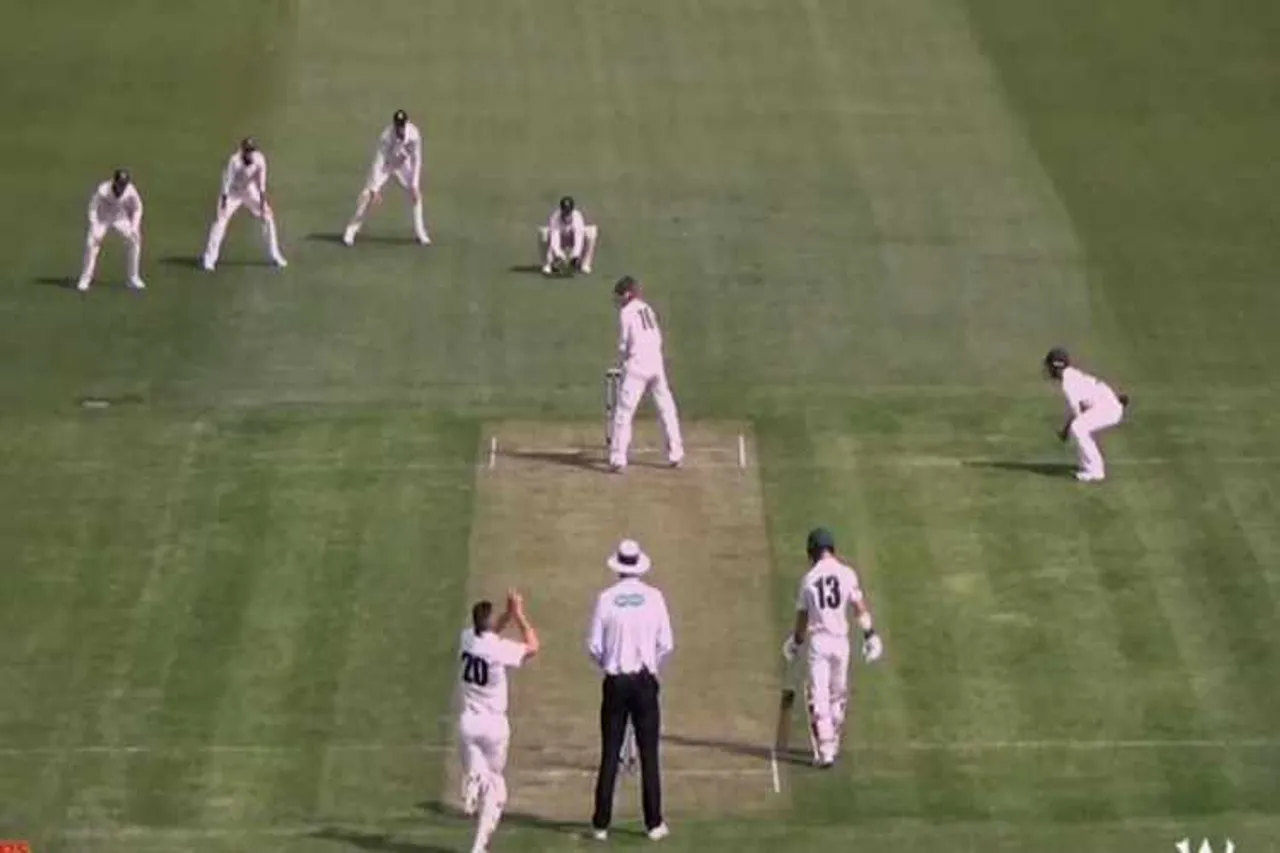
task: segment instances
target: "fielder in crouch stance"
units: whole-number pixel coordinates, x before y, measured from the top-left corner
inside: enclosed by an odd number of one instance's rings
[[[370,207],[380,203],[382,188],[391,176],[411,195],[414,234],[420,244],[429,246],[431,242],[424,222],[423,201],[420,186],[423,156],[421,135],[417,126],[408,120],[405,110],[398,110],[393,114],[392,123],[383,130],[378,139],[375,155],[365,187],[359,197],[356,210],[345,230],[342,239],[345,245],[352,246]]]
[[[260,219],[264,239],[272,262],[281,269],[288,265],[280,250],[275,219],[267,195],[267,160],[252,137],[246,137],[228,160],[223,172],[216,216],[210,229],[201,264],[203,270],[212,271],[217,265],[221,246],[230,220],[243,205],[255,219]]]
[[[1059,346],[1048,351],[1044,359],[1044,367],[1048,377],[1059,382],[1067,405],[1067,419],[1057,436],[1064,442],[1071,440],[1075,442],[1079,466],[1075,476],[1080,482],[1099,482],[1105,479],[1105,461],[1094,438],[1095,433],[1116,426],[1122,421],[1129,399],[1127,395],[1115,392],[1107,383],[1073,366],[1068,352]]]
[[[459,659],[462,708],[459,724],[463,779],[463,808],[468,815],[480,814],[472,853],[483,853],[501,818],[507,797],[504,775],[510,737],[510,728],[507,716],[508,701],[507,668],[516,668],[539,651],[540,645],[537,633],[525,614],[523,600],[519,591],[508,592],[506,612],[495,618],[492,604],[487,601],[477,602],[472,609],[472,626],[462,633]],[[515,622],[521,634],[520,643],[499,636],[509,622]]]
[[[836,559],[834,536],[824,528],[816,528],[808,534],[806,548],[811,567],[802,580],[797,600],[794,630],[783,644],[783,657],[790,665],[804,647],[808,671],[806,690],[814,765],[823,768],[832,767],[838,755],[845,721],[848,698],[848,670],[850,658],[849,625],[845,608],[852,607],[863,635],[862,654],[866,662],[874,662],[883,655],[883,645],[873,626],[873,621],[855,570]],[[784,708],[788,700],[784,692]]]
[[[556,209],[552,211],[547,225],[539,229],[539,250],[544,253],[543,275],[550,275],[559,270],[564,270],[566,263],[570,272],[580,270],[586,274],[590,274],[598,239],[599,230],[597,225],[587,223],[583,214],[571,196],[564,196],[560,200]]]
[[[141,227],[143,212],[143,203],[128,171],[123,169],[116,169],[111,180],[98,184],[88,203],[86,244],[82,269],[77,285],[79,292],[87,291],[93,279],[100,250],[108,230],[115,230],[128,244],[127,270],[129,287],[138,290],[146,289],[139,272],[142,243]]]
[[[619,359],[622,376],[616,405],[610,450],[610,470],[616,473],[625,471],[632,434],[632,424],[636,410],[644,393],[650,392],[658,412],[665,438],[668,462],[672,467],[678,467],[683,463],[684,452],[676,402],[668,385],[663,354],[663,336],[653,309],[642,299],[639,282],[630,276],[625,276],[615,284],[614,293],[620,307]]]

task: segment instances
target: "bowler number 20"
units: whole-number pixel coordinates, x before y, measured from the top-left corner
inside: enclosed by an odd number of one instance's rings
[[[489,682],[489,665],[487,660],[465,652],[461,655],[463,664],[462,679],[465,683],[484,688]]]
[[[839,607],[841,600],[839,579],[835,576],[823,576],[816,579],[813,583],[819,607],[823,609],[835,609]]]

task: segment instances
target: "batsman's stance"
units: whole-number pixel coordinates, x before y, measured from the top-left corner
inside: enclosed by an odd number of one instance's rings
[[[479,601],[472,608],[472,624],[463,633],[460,640],[459,675],[462,709],[459,724],[461,754],[463,766],[463,808],[468,815],[480,813],[472,853],[484,853],[501,817],[507,798],[507,790],[504,775],[510,737],[508,717],[508,669],[517,668],[539,651],[540,641],[524,610],[523,598],[517,590],[508,592],[506,612],[497,616],[490,601]],[[503,638],[502,631],[513,621],[522,636],[519,642]]]
[[[794,629],[783,644],[783,657],[791,664],[802,647],[806,647],[808,674],[806,693],[814,765],[821,768],[830,768],[838,757],[848,700],[848,672],[850,657],[849,626],[845,608],[852,607],[863,635],[862,654],[866,662],[874,662],[883,655],[883,644],[873,627],[873,620],[855,570],[837,559],[834,536],[824,528],[815,528],[808,534],[806,548],[811,567],[802,580],[797,600]]]
[[[625,276],[615,284],[614,292],[619,308],[619,356],[622,379],[617,399],[609,457],[610,469],[616,473],[623,473],[627,467],[634,415],[643,395],[649,391],[652,395],[665,436],[668,462],[671,467],[680,467],[685,457],[676,403],[667,380],[663,351],[663,337],[655,311],[642,299],[640,283],[630,276]]]

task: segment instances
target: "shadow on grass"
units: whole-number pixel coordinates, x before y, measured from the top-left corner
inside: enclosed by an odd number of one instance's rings
[[[607,465],[596,452],[584,449],[560,450],[500,450],[498,454],[500,458],[540,462],[567,467],[600,472],[607,472]]]
[[[454,848],[399,839],[388,833],[375,833],[344,829],[336,827],[327,827],[308,834],[313,838],[341,843],[358,849],[380,853],[455,853]]]
[[[591,829],[588,821],[568,821],[554,819],[522,812],[504,811],[502,817],[503,824],[554,832],[561,834],[589,836]],[[468,817],[459,810],[441,801],[427,801],[417,804],[418,808],[427,814],[464,821],[471,821],[475,819]],[[626,830],[622,830],[620,834],[629,834]],[[611,834],[619,834],[611,828]]]
[[[1073,478],[1077,466],[1069,463],[1053,462],[1033,462],[986,460],[964,461],[964,466],[968,468],[988,469],[1026,473],[1055,478]]]
[[[680,746],[711,749],[732,755],[755,758],[765,761],[770,759],[773,751],[771,747],[766,745],[721,739],[697,738],[673,734],[664,734],[662,740],[667,743]],[[808,753],[793,749],[789,749],[777,754],[777,759],[780,763],[807,766],[812,762]]]
[[[542,275],[542,267],[536,264],[517,264],[509,267],[509,272],[530,275]]]
[[[364,243],[386,245],[418,245],[416,238],[411,235],[398,236],[374,234],[362,234],[356,237],[356,244]],[[306,235],[306,240],[313,242],[319,242],[335,244],[346,248],[342,240],[342,232],[317,232]]]
[[[34,284],[44,286],[49,286],[67,289],[74,289],[76,281],[73,277],[67,276],[40,276],[32,280]]]

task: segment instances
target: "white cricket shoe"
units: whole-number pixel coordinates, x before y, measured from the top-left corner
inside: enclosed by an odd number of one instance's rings
[[[283,269],[288,267],[288,260],[281,255],[278,255],[273,258],[274,265],[278,268]]]
[[[548,264],[543,266],[541,271],[544,276],[548,276],[552,275],[553,270],[551,265]]]
[[[591,266],[588,264],[582,264],[581,269],[582,273],[587,274],[591,274]]]
[[[594,829],[592,832],[593,839],[597,841],[603,842],[608,840],[608,830]]]
[[[87,292],[90,287],[90,281],[86,279],[80,279],[76,285],[76,289],[80,292]]]
[[[647,837],[652,841],[659,841],[664,839],[669,836],[670,832],[669,828],[665,822],[647,831]]]
[[[432,242],[428,234],[424,233],[416,236],[420,245],[426,246],[430,246]]]
[[[215,268],[215,263],[207,257],[202,257],[200,264],[201,271],[212,272]]]
[[[349,227],[344,232],[342,236],[342,243],[348,247],[353,246],[356,234],[355,230]]]
[[[129,281],[128,285],[131,289],[138,290],[146,290],[146,283],[140,277],[136,277]]]
[[[1104,474],[1094,472],[1078,471],[1075,475],[1076,480],[1080,482],[1100,482],[1106,479]]]

